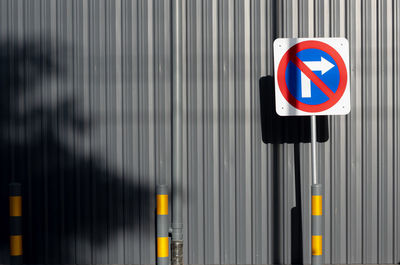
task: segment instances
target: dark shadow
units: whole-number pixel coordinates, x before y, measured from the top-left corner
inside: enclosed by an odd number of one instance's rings
[[[294,144],[294,156],[295,178],[295,202],[296,206],[291,209],[291,260],[292,264],[303,264],[303,239],[302,226],[301,187],[300,161],[300,148],[299,144]]]
[[[272,237],[273,241],[272,248],[272,263],[278,264],[283,262],[282,257],[281,240],[280,231],[282,227],[282,221],[280,217],[282,215],[280,207],[282,202],[280,197],[281,193],[280,180],[283,176],[281,171],[282,165],[281,148],[280,144],[287,143],[294,144],[295,180],[295,198],[296,206],[291,209],[291,264],[303,264],[303,244],[302,221],[301,192],[300,149],[299,143],[310,143],[311,139],[311,128],[310,117],[306,116],[289,116],[283,117],[278,115],[275,110],[275,97],[274,78],[271,76],[261,77],[259,82],[260,88],[260,104],[262,135],[262,139],[264,143],[273,145],[273,170],[272,189],[273,207],[272,211],[273,215],[272,222],[273,232]],[[326,142],[329,138],[328,120],[327,116],[317,116],[317,142]]]
[[[87,254],[88,260],[76,260],[77,252],[91,251],[91,247],[103,244],[108,244],[110,235],[122,229],[126,231],[149,231],[149,214],[139,214],[154,208],[147,199],[152,193],[151,187],[133,183],[129,175],[123,175],[104,165],[102,161],[91,155],[77,150],[83,150],[84,140],[79,140],[78,135],[89,134],[97,130],[96,125],[78,111],[82,107],[78,97],[65,96],[52,92],[52,83],[45,83],[51,79],[60,81],[62,76],[69,75],[67,66],[53,60],[55,54],[68,54],[69,47],[52,49],[50,42],[40,40],[21,43],[0,42],[0,173],[0,249],[2,258],[7,257],[9,247],[8,194],[8,182],[15,181],[22,183],[23,211],[23,220],[24,264],[56,264],[91,263],[97,259],[91,260],[91,254]],[[43,98],[54,96],[58,98],[57,104],[46,103]],[[59,139],[61,130],[66,130],[65,139]],[[72,144],[75,148],[71,148],[67,138],[73,139]],[[0,260],[0,263],[8,263],[8,260]],[[85,241],[87,245],[78,242]]]
[[[281,247],[282,241],[281,235],[282,223],[282,209],[281,204],[283,203],[280,196],[282,188],[280,184],[279,176],[283,176],[281,171],[282,165],[281,149],[279,144],[273,144],[273,168],[272,191],[273,206],[272,227],[273,227],[272,232],[272,264],[281,264],[283,255]],[[303,264],[303,244],[302,221],[301,192],[300,159],[300,149],[299,144],[294,144],[295,187],[295,200],[296,206],[291,209],[291,264]]]
[[[272,250],[271,248],[272,254],[271,258],[272,264],[283,264],[282,255],[282,250],[281,246],[282,242],[281,234],[282,224],[283,221],[281,217],[282,216],[281,205],[282,201],[280,197],[282,193],[281,192],[280,178],[278,177],[282,175],[281,168],[282,168],[280,164],[283,161],[280,158],[281,154],[281,150],[279,144],[273,144],[273,168],[272,189],[272,202],[273,200],[272,209]]]
[[[259,81],[260,89],[260,99],[262,134],[262,139],[264,143],[280,144],[285,143],[310,143],[311,139],[311,131],[310,129],[311,125],[309,116],[279,116],[275,110],[275,97],[274,78],[271,76],[261,77]],[[327,116],[317,116],[317,142],[325,142],[329,139],[328,120]]]

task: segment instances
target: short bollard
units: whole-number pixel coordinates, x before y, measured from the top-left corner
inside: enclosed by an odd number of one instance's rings
[[[22,199],[21,184],[17,183],[11,183],[9,186],[9,192],[10,214],[10,265],[19,265],[23,264],[22,239]]]
[[[168,206],[168,190],[167,186],[163,185],[159,185],[157,188],[156,202],[157,224],[157,265],[169,265],[169,229]]]
[[[322,188],[321,184],[317,184],[312,186],[312,206],[311,204],[312,212],[312,218],[311,222],[312,226],[312,238],[311,242],[312,254],[312,265],[319,265],[323,264],[323,211],[322,207],[323,203],[322,192]]]

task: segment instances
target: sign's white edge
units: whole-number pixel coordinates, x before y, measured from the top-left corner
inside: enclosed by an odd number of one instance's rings
[[[301,116],[324,115],[345,115],[349,113],[351,108],[350,95],[350,83],[349,60],[349,41],[345,38],[279,38],[274,40],[274,68],[275,90],[276,111],[279,116]],[[327,110],[320,112],[307,112],[296,109],[289,103],[286,100],[283,96],[278,86],[277,77],[277,70],[281,59],[289,48],[298,43],[307,40],[315,40],[323,42],[334,48],[340,55],[345,63],[347,74],[347,82],[345,92],[339,101],[333,106]]]

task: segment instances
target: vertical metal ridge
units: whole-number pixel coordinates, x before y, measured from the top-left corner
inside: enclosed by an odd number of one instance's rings
[[[204,146],[205,132],[205,117],[206,113],[203,109],[206,102],[204,97],[206,82],[204,78],[204,70],[203,66],[204,60],[204,25],[202,22],[203,9],[201,3],[197,2],[188,2],[187,10],[188,14],[187,25],[187,34],[188,46],[187,61],[188,81],[187,85],[188,101],[188,137],[189,141],[188,148],[188,183],[190,187],[188,196],[189,200],[188,219],[187,232],[189,233],[189,237],[194,239],[189,246],[189,250],[187,260],[190,263],[197,261],[204,264],[205,254],[204,241],[204,231],[205,227],[204,220],[204,196],[205,176],[204,172],[205,168],[205,150]]]
[[[393,1],[394,8],[393,9],[393,17],[394,19],[393,24],[394,28],[393,33],[394,60],[394,83],[393,87],[399,87],[400,84],[399,79],[400,70],[399,66],[400,60],[400,52],[399,45],[394,45],[400,43],[399,24],[400,5],[397,1]],[[400,259],[400,227],[399,223],[400,217],[400,198],[399,194],[400,190],[400,182],[398,178],[394,178],[394,187],[393,191],[395,195],[394,206],[394,218],[393,223],[398,225],[394,227],[394,235],[396,239],[394,241],[393,247],[395,255],[394,256],[395,262]],[[398,106],[400,102],[399,93],[397,89],[394,89],[394,98],[396,106],[394,114],[394,120],[398,122],[395,123],[394,130],[395,137],[394,140],[395,145],[394,164],[394,176],[399,176],[399,144],[398,137],[400,136],[399,131],[399,110]]]

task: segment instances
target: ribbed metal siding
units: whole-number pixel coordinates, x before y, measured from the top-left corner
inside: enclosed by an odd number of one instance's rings
[[[247,263],[262,264],[294,262],[293,254],[291,214],[296,205],[294,180],[297,173],[296,148],[293,144],[267,145],[261,142],[259,77],[272,75],[272,42],[277,37],[348,37],[350,44],[352,109],[349,117],[330,117],[330,141],[319,145],[319,173],[325,179],[325,263],[400,263],[399,102],[400,26],[400,5],[398,1],[372,0],[265,1],[213,0],[193,1],[183,1],[183,27],[184,135],[185,261],[192,264]],[[154,190],[156,183],[170,183],[171,161],[171,69],[170,1],[91,0],[57,1],[0,0],[0,22],[2,93],[2,139],[1,217],[7,217],[6,186],[11,176],[24,183],[24,250],[26,263],[122,263],[145,264],[154,263]],[[304,263],[310,263],[309,228],[310,168],[308,144],[299,144],[302,203]],[[2,231],[1,252],[1,263],[7,263],[7,231]],[[59,67],[54,71],[45,71],[47,59]]]

